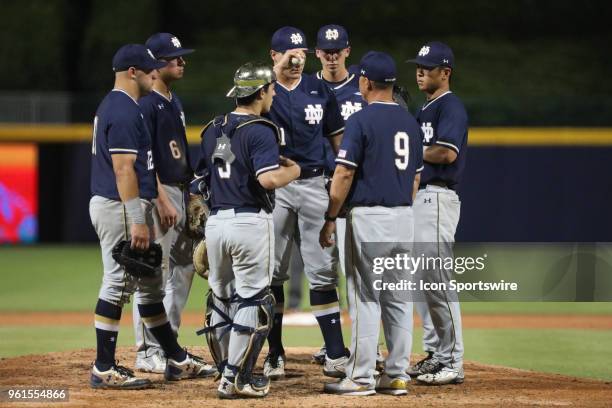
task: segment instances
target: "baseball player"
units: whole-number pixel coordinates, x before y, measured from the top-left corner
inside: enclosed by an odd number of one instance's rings
[[[323,223],[323,216],[329,200],[324,181],[325,157],[324,144],[330,142],[336,152],[342,135],[344,125],[335,96],[324,83],[309,75],[303,74],[307,46],[305,34],[295,27],[282,27],[273,34],[270,51],[277,79],[274,102],[270,111],[266,116],[280,128],[280,154],[297,162],[302,169],[299,179],[276,191],[276,205],[273,212],[275,231],[275,265],[272,289],[277,302],[275,309],[274,324],[269,336],[269,353],[264,363],[264,374],[273,380],[284,377],[284,350],[281,339],[284,302],[283,284],[288,278],[287,272],[292,240],[297,237],[306,275],[310,286],[310,302],[324,338],[327,354],[323,372],[329,376],[342,376],[344,364],[347,358],[341,329],[337,287],[338,278],[336,269],[335,248],[322,249],[317,243],[319,231]]]
[[[456,193],[465,165],[467,151],[468,119],[464,105],[456,95],[450,91],[450,81],[454,65],[454,54],[449,46],[439,42],[431,42],[423,45],[415,59],[408,61],[416,64],[416,79],[419,90],[425,93],[426,102],[415,114],[423,132],[424,158],[425,166],[414,205],[415,225],[415,242],[424,243],[424,251],[426,256],[440,256],[440,247],[448,252],[443,256],[452,256],[452,247],[460,213],[460,201]],[[464,382],[463,359],[463,346],[460,307],[458,301],[451,301],[445,292],[425,291],[426,302],[416,302],[416,308],[423,321],[424,335],[424,348],[428,353],[427,357],[409,369],[408,373],[419,381],[434,385]],[[444,282],[450,280],[451,270],[436,271]]]
[[[129,302],[132,293],[136,293],[137,307],[144,322],[167,357],[165,379],[170,380],[205,376],[215,373],[202,360],[188,353],[180,347],[168,321],[162,300],[164,295],[161,272],[154,277],[135,278],[112,258],[112,248],[121,241],[131,239],[132,248],[146,251],[152,238],[150,231],[153,226],[152,201],[157,195],[157,190],[150,134],[137,100],[151,90],[158,69],[165,67],[167,63],[156,59],[144,45],[130,44],[120,48],[114,56],[115,85],[98,107],[93,127],[90,216],[100,242],[104,271],[101,289],[95,311],[95,323],[97,342],[97,357],[91,372],[90,385],[95,388],[139,389],[151,386],[150,380],[136,378],[131,370],[115,363],[115,350],[123,304]]]
[[[183,47],[177,37],[168,33],[157,33],[150,37],[145,44],[152,52],[156,58],[166,61],[167,65],[159,70],[151,92],[138,100],[151,134],[153,158],[158,181],[158,197],[154,201],[155,239],[163,248],[163,268],[165,288],[164,304],[173,331],[178,334],[181,314],[188,297],[194,273],[191,257],[192,241],[185,233],[186,208],[185,203],[185,194],[193,175],[189,158],[189,153],[185,130],[185,117],[181,103],[175,93],[171,92],[170,87],[173,82],[182,79],[186,63],[184,57],[194,51]],[[166,361],[159,345],[140,319],[138,309],[134,308],[133,313],[137,354],[135,368],[146,372],[161,373],[165,371]]]
[[[372,270],[366,253],[367,243],[378,243],[380,249],[376,256],[391,257],[397,252],[411,253],[414,232],[412,204],[422,168],[422,137],[417,123],[409,113],[393,101],[393,85],[396,79],[395,61],[386,53],[370,51],[361,58],[359,88],[368,105],[348,118],[344,135],[336,161],[337,165],[330,190],[330,202],[320,234],[320,245],[327,247],[332,246],[336,220],[345,201],[348,205],[346,236],[346,265],[348,306],[352,322],[352,337],[351,354],[346,365],[346,377],[338,382],[325,384],[325,391],[334,394],[360,396],[371,395],[379,392],[394,395],[407,395],[406,385],[409,378],[407,374],[412,335],[412,304],[410,299],[382,291],[373,294]],[[376,381],[374,374],[381,317],[389,355],[385,362],[385,371]]]
[[[269,391],[269,379],[253,377],[252,372],[272,322],[274,299],[270,292],[274,263],[274,230],[272,213],[273,199],[269,192],[288,184],[300,175],[300,167],[293,161],[279,156],[280,133],[276,125],[259,115],[270,110],[275,92],[275,76],[271,67],[261,64],[247,63],[239,68],[234,77],[234,86],[226,96],[235,98],[237,108],[233,112],[216,118],[203,129],[201,147],[202,156],[197,167],[196,192],[205,190],[202,186],[202,179],[210,192],[210,215],[205,228],[210,274],[208,280],[211,289],[208,300],[206,335],[210,350],[222,376],[218,391],[219,398],[264,397]]]

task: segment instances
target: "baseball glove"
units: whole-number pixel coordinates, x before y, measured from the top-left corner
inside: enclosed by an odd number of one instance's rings
[[[207,217],[207,210],[203,200],[200,196],[192,196],[190,199],[187,210],[187,228],[186,235],[195,240],[199,240],[204,238],[204,234]]]
[[[124,267],[126,272],[137,278],[146,277],[153,277],[160,273],[161,269],[160,267],[162,259],[162,250],[161,245],[155,243],[151,243],[148,249],[144,251],[132,249],[130,241],[124,241],[119,242],[112,250],[112,256],[115,261]]]
[[[411,98],[409,93],[405,87],[398,85],[393,85],[393,100],[399,105],[405,109],[405,110],[410,111],[409,106],[410,101],[411,103]]]
[[[193,263],[195,271],[198,275],[205,279],[208,279],[209,271],[209,263],[208,259],[206,241],[202,239],[195,247],[193,255]]]

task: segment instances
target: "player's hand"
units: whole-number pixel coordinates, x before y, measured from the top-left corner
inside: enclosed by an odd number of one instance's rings
[[[150,235],[148,226],[145,224],[132,224],[130,229],[131,239],[131,248],[134,249],[144,250],[148,249],[150,240]]]
[[[298,66],[299,65],[303,65],[305,63],[306,55],[303,49],[291,49],[284,52],[282,57],[278,63],[274,66],[275,72],[277,68],[278,69],[285,69],[293,67],[296,64],[292,64],[292,59],[292,58],[296,58],[293,62],[299,62]]]
[[[325,248],[333,246],[335,242],[333,236],[336,230],[336,223],[332,221],[325,221],[325,222],[320,232],[319,241],[322,248]]]
[[[293,179],[297,178],[300,176],[301,172],[301,167],[294,161],[281,155],[279,158],[279,163],[281,167],[284,167],[289,169],[292,170],[292,175]]]
[[[160,219],[162,227],[168,229],[176,225],[178,221],[178,213],[170,201],[165,201],[157,200],[156,205]]]
[[[296,165],[298,164],[294,161],[288,158],[281,155],[279,158],[279,164],[284,167],[298,166]]]

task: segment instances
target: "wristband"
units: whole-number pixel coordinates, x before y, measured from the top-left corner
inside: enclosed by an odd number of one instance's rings
[[[145,224],[145,216],[144,211],[140,202],[140,198],[136,197],[123,203],[127,214],[127,217],[131,224]]]
[[[325,212],[325,221],[334,222],[335,222],[338,217],[339,216],[333,216],[333,217],[328,214],[328,212]]]

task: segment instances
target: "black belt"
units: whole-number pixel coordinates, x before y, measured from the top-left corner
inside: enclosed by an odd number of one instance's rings
[[[302,169],[300,174],[299,179],[307,179],[319,176],[323,176],[324,174],[324,168],[313,168],[311,169]]]
[[[217,208],[210,211],[210,215],[215,215],[220,211],[233,209],[235,213],[259,213],[261,210],[261,208],[253,207],[239,207],[235,208]]]
[[[162,184],[167,185],[173,187],[177,187],[183,190],[189,187],[190,183],[191,182],[182,182],[166,183],[162,182]]]
[[[433,181],[426,184],[420,184],[419,186],[419,190],[421,190],[426,189],[427,185],[432,185],[447,188],[451,190],[455,190],[454,185],[452,186],[443,181]]]

